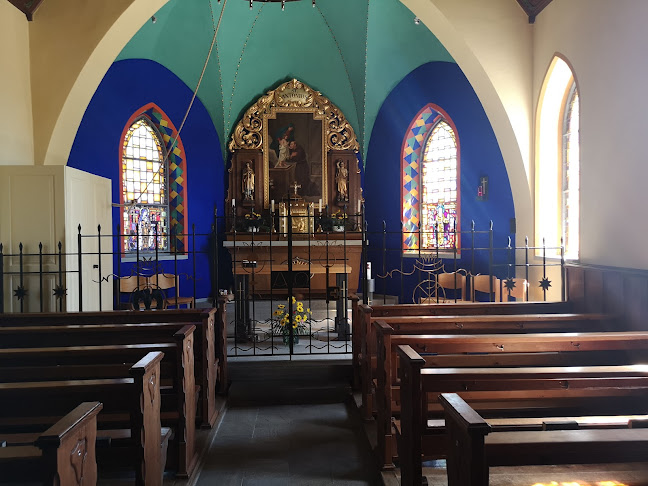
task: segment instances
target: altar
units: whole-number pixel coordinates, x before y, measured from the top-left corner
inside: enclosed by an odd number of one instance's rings
[[[234,130],[229,146],[232,152],[227,200],[227,235],[224,244],[231,256],[237,297],[237,335],[243,326],[249,326],[249,299],[283,299],[293,295],[303,299],[324,298],[338,301],[336,327],[344,334],[349,334],[345,329],[348,292],[358,289],[363,246],[362,235],[362,193],[357,154],[359,147],[354,131],[340,110],[321,94],[294,78],[258,99],[246,112]]]

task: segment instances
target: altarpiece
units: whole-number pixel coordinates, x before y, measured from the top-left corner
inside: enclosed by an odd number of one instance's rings
[[[341,282],[340,275],[344,276],[343,284],[354,290],[358,285],[362,235],[361,208],[362,194],[357,154],[359,146],[353,129],[343,114],[328,98],[297,79],[293,79],[268,92],[253,103],[234,129],[229,146],[231,158],[227,199],[228,233],[225,245],[232,255],[234,275],[250,273],[250,291],[258,295],[281,294],[290,255],[292,273],[301,271],[302,276],[292,276],[295,289],[321,295]],[[250,262],[254,262],[254,271],[250,271]]]

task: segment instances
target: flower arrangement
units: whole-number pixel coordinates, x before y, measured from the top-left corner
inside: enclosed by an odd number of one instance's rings
[[[347,216],[345,212],[339,210],[331,215],[332,224],[334,231],[343,231],[346,223]]]
[[[249,230],[257,231],[261,225],[263,221],[260,213],[256,213],[253,209],[250,213],[245,214],[245,223]]]
[[[272,325],[273,334],[282,334],[283,340],[286,345],[289,341],[291,327],[292,327],[293,339],[295,343],[299,341],[299,336],[307,334],[308,327],[308,323],[312,315],[310,308],[305,308],[304,304],[293,296],[291,297],[293,306],[292,316],[290,316],[286,304],[279,304],[273,314]]]

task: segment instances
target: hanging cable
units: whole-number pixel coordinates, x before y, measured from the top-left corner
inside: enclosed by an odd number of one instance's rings
[[[143,191],[140,191],[140,196],[135,200],[131,201],[131,205],[136,203],[148,189],[148,188],[155,178],[166,165],[171,152],[173,151],[179,139],[180,134],[183,128],[196,97],[201,84],[209,61],[216,41],[219,28],[221,24],[225,8],[228,0],[224,0],[223,4],[217,24],[215,28],[214,33],[209,50],[195,89],[190,102],[174,139],[168,149],[164,153],[162,162],[159,169],[147,183]]]

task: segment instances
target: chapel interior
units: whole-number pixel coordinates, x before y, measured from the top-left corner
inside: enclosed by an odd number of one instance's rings
[[[329,485],[648,485],[648,371],[648,260],[644,206],[645,144],[648,2],[641,0],[73,0],[0,0],[0,341],[0,484],[121,485],[296,484]]]

